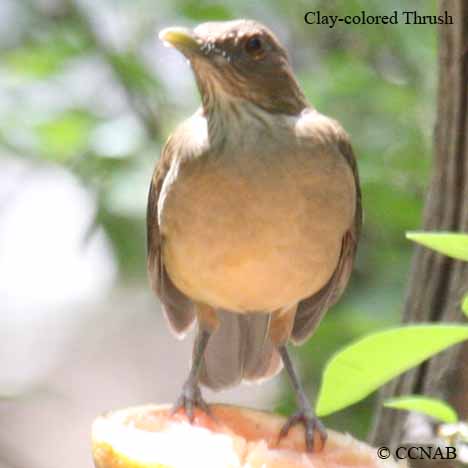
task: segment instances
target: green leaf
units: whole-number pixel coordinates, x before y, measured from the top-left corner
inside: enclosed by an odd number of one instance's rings
[[[468,317],[468,293],[464,298],[462,302],[462,309],[465,315]]]
[[[325,368],[317,402],[316,411],[319,416],[324,416],[335,412],[361,400],[390,380],[407,370],[417,365],[437,353],[455,344],[468,339],[468,326],[456,325],[414,325],[391,329],[369,335],[349,346],[332,357]]]
[[[444,232],[407,232],[406,235],[407,238],[441,253],[454,258],[468,261],[468,234]]]
[[[414,411],[425,414],[445,423],[456,423],[458,420],[458,416],[454,408],[445,402],[438,399],[415,395],[411,395],[390,399],[384,402],[384,406],[386,407],[411,411]]]

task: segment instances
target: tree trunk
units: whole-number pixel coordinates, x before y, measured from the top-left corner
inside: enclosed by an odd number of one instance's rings
[[[429,231],[445,231],[468,232],[468,13],[468,0],[440,0],[438,13],[443,15],[446,10],[452,16],[454,24],[439,25],[439,66],[438,109],[435,129],[433,174],[426,201],[423,220],[423,229]],[[464,320],[460,308],[461,297],[468,291],[468,263],[453,260],[422,247],[416,247],[413,260],[408,292],[403,315],[403,322],[460,322]],[[468,420],[468,343],[450,349],[386,385],[380,394],[381,401],[398,395],[417,394],[439,397],[451,403],[457,410],[462,420]],[[421,423],[411,424],[407,412],[385,409],[380,404],[371,439],[374,446],[384,445],[394,449],[403,442],[416,438],[415,429],[421,430]],[[431,430],[429,422],[422,418],[422,425]]]

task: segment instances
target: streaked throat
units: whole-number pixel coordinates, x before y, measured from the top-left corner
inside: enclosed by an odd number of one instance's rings
[[[218,145],[230,144],[241,145],[247,135],[253,132],[258,133],[272,133],[278,115],[271,114],[252,102],[242,98],[229,95],[222,90],[218,88],[214,93],[205,95],[203,102],[204,115],[206,116],[208,127],[208,134],[211,144]]]

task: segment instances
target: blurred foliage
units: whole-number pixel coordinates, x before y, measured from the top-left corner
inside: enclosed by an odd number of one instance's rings
[[[351,135],[359,161],[365,216],[365,226],[352,284],[344,298],[326,318],[314,338],[297,351],[310,393],[314,393],[324,361],[337,349],[360,335],[398,321],[409,268],[411,246],[405,241],[403,231],[418,228],[430,163],[432,126],[435,112],[436,34],[435,26],[386,25],[341,25],[335,28],[304,24],[304,12],[320,10],[324,14],[385,14],[408,8],[406,1],[350,0],[346,2],[325,0],[253,2],[245,0],[227,0],[221,4],[208,0],[135,0],[104,0],[97,2],[81,0],[4,0],[2,8],[15,23],[15,31],[2,35],[0,73],[2,83],[0,113],[0,151],[5,155],[31,159],[36,162],[61,165],[74,173],[97,197],[98,207],[93,225],[103,225],[113,243],[119,261],[122,281],[142,281],[145,274],[145,203],[151,172],[164,140],[176,123],[194,111],[199,101],[190,71],[181,58],[171,58],[157,41],[155,31],[172,24],[192,24],[208,20],[250,17],[266,22],[286,44],[299,79],[310,101],[322,112],[340,120]],[[362,436],[367,430],[372,408],[370,399],[325,421]],[[422,14],[435,14],[435,1],[413,0],[410,8]],[[278,408],[283,411],[292,410],[292,396],[287,393]]]
[[[94,126],[95,120],[92,115],[81,110],[72,110],[70,109],[51,119],[40,123],[36,126],[35,131],[38,142],[38,150],[42,157],[58,163],[64,163],[69,159],[82,153],[87,150],[90,133]]]

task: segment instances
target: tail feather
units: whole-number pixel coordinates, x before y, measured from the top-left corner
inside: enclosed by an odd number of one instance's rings
[[[218,314],[219,326],[209,339],[203,358],[200,374],[200,382],[210,388],[216,390],[236,385],[241,382],[243,371],[243,349],[242,328],[241,323],[237,320],[231,320],[227,312],[219,310]]]
[[[254,314],[244,317],[246,347],[243,379],[249,381],[255,381],[272,377],[281,370],[282,366],[281,360],[279,354],[276,350],[269,335],[269,329],[272,315]]]
[[[213,390],[219,390],[237,385],[243,380],[254,381],[271,377],[280,371],[282,366],[280,357],[269,337],[270,314],[238,314],[223,310],[218,310],[219,326],[210,338],[205,352],[200,375],[200,382]]]

